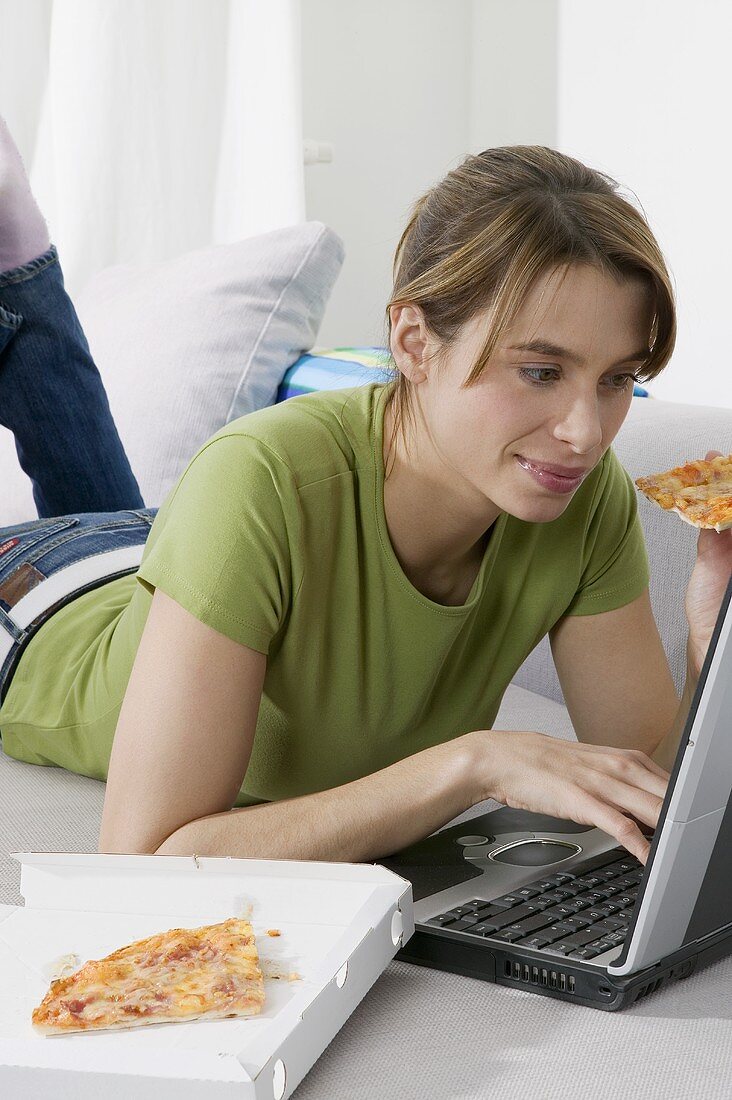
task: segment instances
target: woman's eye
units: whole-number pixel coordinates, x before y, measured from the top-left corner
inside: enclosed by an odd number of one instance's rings
[[[612,376],[610,380],[611,388],[622,391],[626,390],[629,386],[639,381],[638,375],[632,374],[621,374]]]
[[[533,367],[521,367],[519,371],[520,376],[524,378],[532,384],[545,387],[558,379],[560,371],[554,367],[537,365]],[[609,389],[619,392],[625,392],[630,386],[639,381],[638,375],[631,373],[611,375],[606,384]]]
[[[526,379],[531,383],[537,385],[545,385],[555,380],[558,373],[557,369],[552,367],[538,366],[534,367],[522,367],[519,371],[520,376]]]

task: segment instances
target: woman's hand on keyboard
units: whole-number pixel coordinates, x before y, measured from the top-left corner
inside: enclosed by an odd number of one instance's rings
[[[464,736],[475,743],[478,766],[476,775],[479,783],[477,802],[491,797],[505,805],[597,827],[615,838],[644,865],[651,847],[635,821],[656,828],[670,774],[639,750],[614,748],[567,741],[533,731],[478,730]]]

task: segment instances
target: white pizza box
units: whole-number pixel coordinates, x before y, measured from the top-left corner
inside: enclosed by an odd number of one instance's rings
[[[163,1100],[277,1100],[288,1098],[414,929],[411,884],[379,865],[304,861],[193,857],[21,853],[21,890],[26,906],[0,910],[0,1096],[5,1100],[96,1100],[100,1097]],[[52,966],[70,952],[83,961],[102,957],[128,943],[174,927],[194,927],[234,917],[250,919],[265,975],[281,972],[284,978],[265,977],[266,1000],[260,1015],[246,1018],[149,1025],[126,1030],[46,1037],[33,1032],[30,1014],[48,990]],[[269,937],[266,930],[280,930],[281,936]],[[302,980],[288,980],[293,971]]]

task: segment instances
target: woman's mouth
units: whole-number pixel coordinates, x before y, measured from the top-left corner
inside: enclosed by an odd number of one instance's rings
[[[573,492],[580,484],[588,472],[587,468],[579,470],[573,477],[569,468],[554,465],[548,466],[529,460],[520,455],[516,455],[519,465],[543,488],[555,493],[566,494]],[[560,470],[566,471],[560,474]]]

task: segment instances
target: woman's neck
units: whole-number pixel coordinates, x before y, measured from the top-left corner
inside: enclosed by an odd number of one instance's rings
[[[500,512],[495,508],[495,515],[486,527],[486,515],[471,517],[460,509],[459,487],[450,483],[443,470],[421,457],[418,439],[410,439],[408,457],[399,434],[392,440],[394,419],[390,401],[384,412],[383,461],[388,474],[384,481],[384,509],[391,543],[400,565],[414,587],[435,601],[450,604],[464,604],[479,570],[488,541],[490,527]]]

